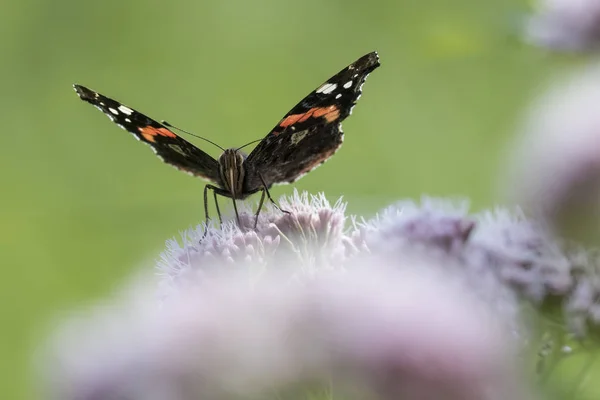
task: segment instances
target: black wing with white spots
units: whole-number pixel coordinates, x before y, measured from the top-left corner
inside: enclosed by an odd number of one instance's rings
[[[118,125],[132,134],[138,139],[150,145],[154,151],[164,162],[172,165],[179,169],[196,176],[199,176],[214,183],[220,183],[218,162],[209,155],[174,133],[162,124],[116,101],[75,83],[74,88],[81,99],[93,105],[99,109]]]
[[[362,86],[370,72],[380,66],[377,52],[372,52],[360,58],[329,79],[292,108],[250,154],[245,161],[246,173],[245,190],[250,192],[260,189],[265,183],[268,188],[274,184],[292,182],[330,158],[341,145],[343,140],[342,121],[349,116],[361,93]]]

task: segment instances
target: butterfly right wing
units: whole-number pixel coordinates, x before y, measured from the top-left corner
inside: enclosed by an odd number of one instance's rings
[[[164,162],[192,175],[201,177],[220,186],[219,164],[215,159],[192,144],[174,133],[162,124],[116,101],[75,83],[74,88],[80,98],[96,107],[122,128],[133,134],[137,139],[149,145],[153,150]]]
[[[376,51],[363,56],[330,78],[303,99],[287,113],[271,131],[252,151],[246,159],[246,191],[260,190],[265,185],[269,188],[272,184],[291,183],[329,159],[341,145],[343,140],[342,121],[348,117],[362,93],[362,87],[369,74],[381,65]]]

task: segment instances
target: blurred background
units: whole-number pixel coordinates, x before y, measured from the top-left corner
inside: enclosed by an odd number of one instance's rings
[[[154,2],[108,0],[101,2],[23,0],[4,2],[0,19],[2,144],[0,150],[2,187],[0,244],[2,253],[0,370],[2,399],[24,399],[32,397],[31,354],[60,312],[100,297],[142,264],[151,269],[166,240],[203,221],[202,182],[161,163],[150,150],[78,98],[70,85],[78,82],[135,108],[158,120],[163,119],[230,148],[263,137],[292,106],[332,75],[367,52],[378,50],[382,66],[369,77],[353,115],[344,123],[345,143],[331,160],[293,185],[300,190],[324,191],[332,202],[342,195],[349,204],[349,212],[369,217],[393,201],[427,195],[469,198],[475,210],[490,207],[502,200],[496,196],[497,176],[502,171],[505,146],[531,98],[550,77],[576,62],[523,44],[519,38],[519,22],[528,9],[526,0],[330,1],[230,0]],[[217,158],[219,150],[201,141],[186,137]],[[291,186],[278,186],[271,191],[275,198],[293,192]]]

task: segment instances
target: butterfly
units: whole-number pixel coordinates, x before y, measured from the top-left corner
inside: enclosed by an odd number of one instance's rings
[[[362,86],[369,74],[380,65],[377,53],[373,51],[363,56],[333,76],[294,106],[258,144],[248,155],[241,151],[242,147],[225,149],[206,139],[202,138],[220,148],[223,152],[217,160],[173,132],[170,128],[178,129],[165,121],[159,122],[119,102],[78,84],[73,87],[81,99],[97,107],[115,123],[132,134],[139,140],[149,145],[164,162],[192,175],[200,177],[208,181],[204,189],[204,208],[207,225],[209,221],[208,204],[208,191],[212,190],[219,220],[222,224],[222,219],[216,195],[232,198],[237,222],[241,228],[236,202],[258,192],[262,193],[255,216],[254,227],[256,228],[258,217],[266,196],[278,208],[268,190],[275,184],[292,183],[330,158],[342,144],[343,136],[341,122],[348,117],[362,92]]]

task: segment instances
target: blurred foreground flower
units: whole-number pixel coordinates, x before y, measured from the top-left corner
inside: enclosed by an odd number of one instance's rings
[[[595,107],[600,101],[600,65],[595,65],[578,72],[554,87],[536,103],[532,109],[515,149],[511,149],[513,171],[509,181],[512,200],[522,206],[530,214],[551,224],[558,235],[580,242],[586,242],[595,245],[600,237],[600,115]]]
[[[574,333],[584,335],[586,323],[594,319],[593,281],[573,277],[585,252],[572,256],[541,227],[519,214],[501,210],[474,215],[467,214],[467,204],[425,198],[422,203],[400,202],[382,211],[376,218],[368,221],[345,217],[345,204],[340,201],[331,206],[323,195],[311,197],[297,193],[281,200],[281,205],[290,215],[268,208],[260,217],[257,231],[249,229],[253,223],[251,211],[241,212],[243,230],[228,221],[221,230],[211,226],[203,239],[204,225],[187,231],[180,242],[170,241],[158,265],[161,273],[159,297],[153,287],[135,286],[126,290],[124,299],[108,302],[62,326],[57,332],[45,357],[45,392],[60,400],[148,399],[161,400],[266,398],[305,398],[316,392],[326,393],[321,398],[388,399],[530,399],[521,381],[517,355],[530,341],[529,333],[519,316],[520,300],[527,300],[539,308],[563,317]]]
[[[569,241],[567,259],[573,286],[563,304],[568,317],[566,321],[571,331],[581,336],[591,329],[596,337],[600,320],[600,306],[597,300],[600,296],[600,258],[597,250],[585,251],[581,247],[587,244],[596,250],[600,237],[600,116],[595,107],[600,101],[600,66],[595,65],[578,72],[554,87],[536,103],[530,112],[523,131],[511,153],[513,168],[507,180],[509,192],[512,200],[523,207],[529,215],[547,224],[550,232]]]
[[[565,50],[596,50],[600,44],[600,0],[538,0],[536,12],[529,21],[526,34],[529,40],[539,45],[550,48]]]
[[[321,393],[323,399],[527,399],[515,360],[512,341],[497,317],[456,284],[447,282],[443,274],[434,274],[431,266],[414,262],[402,271],[385,268],[358,268],[350,272],[318,276],[301,284],[291,284],[286,276],[273,272],[263,275],[261,280],[251,285],[243,273],[221,274],[199,290],[185,290],[164,303],[159,312],[151,298],[107,305],[97,310],[92,317],[74,321],[62,328],[54,343],[53,354],[47,361],[46,377],[53,399],[98,400],[102,399],[179,400],[207,399],[310,398],[310,394]]]

